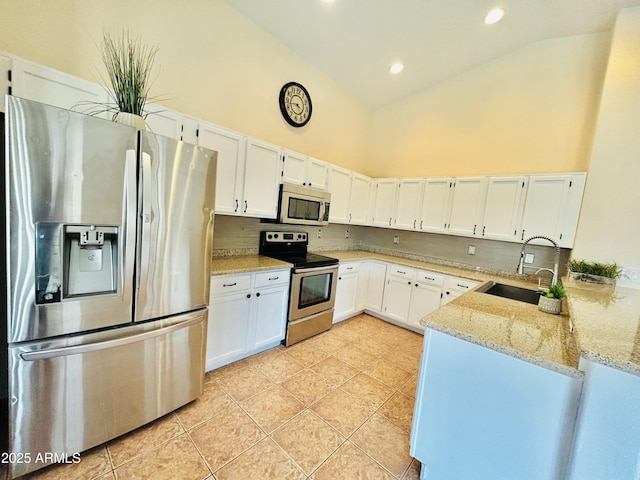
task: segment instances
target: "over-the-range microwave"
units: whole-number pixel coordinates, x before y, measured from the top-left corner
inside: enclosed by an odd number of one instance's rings
[[[310,188],[288,183],[282,183],[280,193],[280,198],[278,210],[278,219],[279,223],[306,225],[327,225],[329,222],[329,212],[330,208],[331,194]]]

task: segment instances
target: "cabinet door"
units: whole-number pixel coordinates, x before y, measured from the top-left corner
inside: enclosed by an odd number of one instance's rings
[[[249,291],[223,296],[211,296],[208,321],[206,359],[206,370],[208,371],[230,363],[242,357],[246,349],[247,343],[251,301]]]
[[[517,234],[521,224],[526,188],[528,181],[527,177],[491,177],[488,181],[488,187],[481,235],[486,238],[511,241],[518,241]]]
[[[330,214],[329,221],[337,223],[348,223],[349,204],[351,193],[351,179],[352,175],[351,171],[330,164],[329,173],[328,189],[331,194]]]
[[[155,104],[148,104],[144,107],[147,114],[145,121],[147,130],[155,134],[164,136],[179,140],[182,140],[183,115],[177,112]]]
[[[291,151],[285,151],[284,156],[283,174],[282,178],[283,182],[307,186],[307,156]]]
[[[323,191],[327,191],[328,181],[328,169],[329,167],[327,163],[310,157],[307,162],[307,186]]]
[[[386,266],[387,265],[375,262],[369,262],[369,269],[367,293],[365,308],[374,312],[381,312],[383,307],[382,307],[385,284],[386,270]]]
[[[420,320],[426,315],[434,311],[440,307],[442,292],[441,287],[420,283],[414,283],[412,293],[407,323],[412,326],[424,331],[424,327],[420,324]]]
[[[358,272],[339,274],[336,292],[334,319],[334,323],[350,317],[356,312],[356,300],[358,285]]]
[[[415,230],[419,227],[421,200],[421,196],[423,188],[423,180],[416,178],[400,179],[398,190],[396,206],[395,220],[394,224],[396,228]]]
[[[84,113],[94,113],[104,109],[104,105],[116,105],[110,97],[106,88],[96,83],[86,80],[40,65],[16,58],[12,58],[11,77],[11,86],[13,95],[51,105]],[[105,112],[96,114],[99,118],[111,119],[114,112]]]
[[[546,236],[557,242],[561,242],[561,238],[566,207],[568,202],[569,192],[572,187],[572,180],[570,175],[532,175],[529,180],[521,231],[519,237],[520,242],[532,236]]]
[[[384,294],[383,307],[383,314],[392,319],[401,322],[406,323],[408,318],[413,283],[410,279],[391,276],[387,276],[387,279]]]
[[[366,224],[370,191],[371,178],[354,172],[352,178],[350,200],[349,223],[358,224]]]
[[[384,227],[392,227],[395,214],[395,207],[398,183],[397,179],[378,179],[376,182],[375,194],[376,196],[374,205],[373,220],[373,225]]]
[[[448,225],[450,210],[450,200],[453,187],[453,178],[428,178],[424,180],[424,187],[422,199],[422,204],[419,228],[422,231],[442,233],[446,231]]]
[[[484,209],[486,194],[487,181],[486,177],[459,177],[455,179],[450,221],[448,230],[449,234],[472,236],[478,235],[482,230],[478,228],[482,223],[482,217]]]
[[[249,350],[259,350],[281,342],[285,336],[285,331],[288,302],[288,287],[257,289],[254,293],[254,308],[252,316],[254,323],[254,329],[252,339],[249,344]]]
[[[244,168],[246,137],[231,131],[226,130],[210,124],[201,123],[199,127],[199,145],[214,150],[218,152],[217,161],[216,194],[215,213],[220,214],[236,214],[240,213],[241,192]]]
[[[264,218],[276,218],[280,182],[282,170],[281,150],[276,146],[252,139],[247,142],[247,149],[244,176],[242,214],[246,216]]]
[[[355,307],[356,312],[363,312],[366,306],[369,280],[370,265],[369,262],[362,262],[359,267],[358,276]]]

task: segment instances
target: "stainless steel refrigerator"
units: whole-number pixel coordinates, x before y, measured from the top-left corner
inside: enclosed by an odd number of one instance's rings
[[[116,437],[176,409],[201,395],[203,388],[210,259],[214,215],[216,152],[107,121],[6,95],[4,125],[4,192],[6,220],[2,237],[6,266],[6,290],[2,300],[6,313],[3,343],[3,419],[8,425],[7,449],[11,454],[10,474],[16,477],[78,453]]]

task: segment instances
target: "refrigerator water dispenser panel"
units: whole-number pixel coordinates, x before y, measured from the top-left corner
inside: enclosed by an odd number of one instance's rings
[[[76,225],[65,227],[64,243],[65,277],[63,292],[64,297],[75,297],[83,295],[90,295],[116,293],[117,288],[118,263],[117,240],[118,231],[117,227],[86,225],[81,226]]]
[[[62,225],[53,223],[37,223],[36,228],[35,274],[36,303],[40,304],[60,302],[61,298],[62,274],[62,261],[61,236]]]

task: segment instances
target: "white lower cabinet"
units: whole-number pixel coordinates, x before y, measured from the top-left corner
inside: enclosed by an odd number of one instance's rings
[[[428,328],[425,334],[410,440],[410,455],[422,463],[422,478],[437,480],[464,479],[504,479],[545,480],[567,478],[565,471],[581,388],[582,378],[562,374]],[[588,475],[578,478],[633,478],[629,477]]]
[[[382,312],[382,307],[385,283],[387,264],[373,261],[367,261],[368,271],[367,288],[364,308],[373,313],[378,313]]]
[[[445,277],[442,293],[441,305],[444,305],[478,285],[479,282],[455,277],[448,276]]]
[[[386,283],[384,292],[383,303],[383,315],[388,318],[397,322],[406,323],[408,318],[413,283],[416,273],[414,269],[397,265],[389,265],[387,269]]]
[[[445,278],[443,275],[428,271],[418,270],[413,288],[407,323],[413,327],[423,331],[424,327],[420,324],[420,320],[425,316],[439,308],[441,304],[441,299],[443,295],[442,288]]]
[[[356,308],[358,289],[358,279],[360,267],[360,262],[346,262],[340,264],[338,274],[338,282],[336,290],[336,295],[334,316],[333,323],[341,321],[352,316],[359,312]]]
[[[284,339],[287,313],[290,271],[286,269],[265,272],[216,276],[212,277],[209,309],[206,358],[206,372],[215,369],[245,357],[276,346]]]

